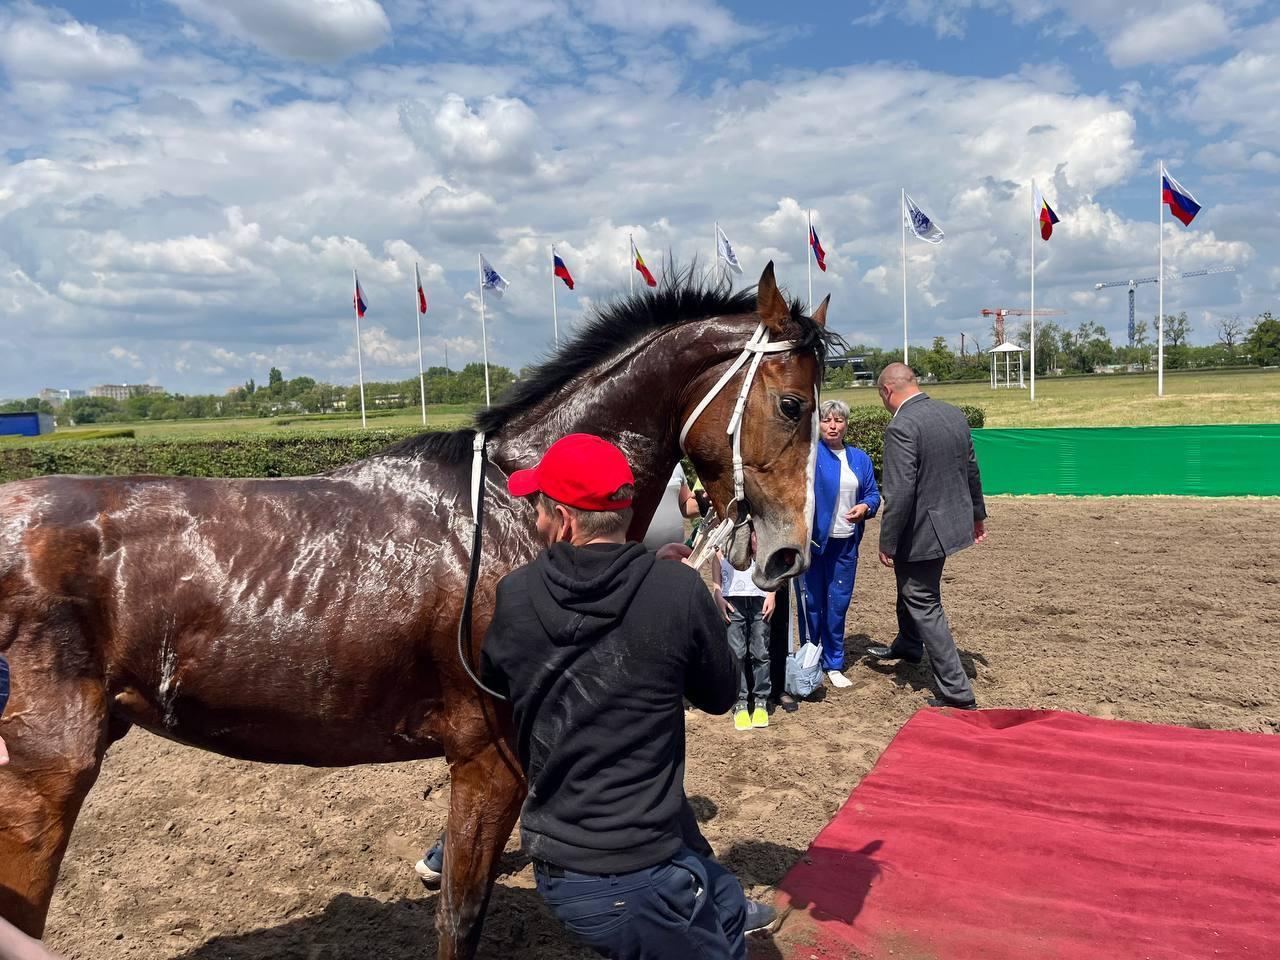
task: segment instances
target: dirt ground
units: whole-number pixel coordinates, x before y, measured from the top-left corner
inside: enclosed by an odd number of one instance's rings
[[[157,958],[261,960],[420,959],[434,955],[435,895],[424,892],[410,866],[445,824],[448,782],[443,761],[334,770],[265,766],[229,760],[135,732],[113,748],[77,825],[50,916],[48,940],[70,958]],[[1105,717],[1280,734],[1280,682],[1272,663],[1280,630],[1280,500],[992,498],[989,542],[947,562],[943,599],[981,706],[1060,708]],[[893,578],[876,561],[873,520],[849,617],[850,688],[774,718],[768,730],[737,733],[728,718],[690,713],[687,788],[710,841],[755,897],[765,898],[865,774],[902,724],[923,704],[928,678],[924,669],[872,667],[859,655],[867,644],[893,640]],[[533,891],[532,870],[512,839],[489,911],[481,956],[565,960],[593,955],[571,944]],[[777,943],[754,940],[752,958],[781,957]]]

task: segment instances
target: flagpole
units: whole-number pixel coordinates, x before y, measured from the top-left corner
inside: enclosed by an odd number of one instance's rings
[[[491,406],[489,372],[487,356],[487,331],[485,317],[484,294],[484,274],[480,254],[478,254],[478,264],[480,308],[482,327],[482,344],[485,380],[486,406]]]
[[[908,329],[907,324],[908,320],[907,305],[907,268],[905,252],[905,223],[906,217],[905,194],[905,186],[901,190],[900,216],[901,220],[901,252],[903,299],[903,363],[909,366],[908,353]]]
[[[635,258],[635,248],[632,234],[628,234],[629,244],[629,265],[628,273],[629,279],[629,296],[634,296],[634,276],[636,271]]]
[[[1035,401],[1035,374],[1036,370],[1035,359],[1036,340],[1035,321],[1035,239],[1037,216],[1037,212],[1035,208],[1036,192],[1034,177],[1031,182],[1033,216],[1030,234],[1030,358],[1031,369],[1030,390],[1030,400]]]
[[[1158,162],[1159,230],[1159,263],[1157,281],[1159,294],[1158,299],[1158,368],[1157,391],[1158,397],[1163,397],[1164,320],[1163,293],[1164,272],[1163,267],[1163,212],[1164,208],[1163,193],[1163,181],[1164,171],[1162,159]]]
[[[718,220],[713,221],[713,263],[718,272],[720,259],[719,254],[719,235]]]
[[[361,406],[362,428],[367,428],[364,387],[363,380],[359,296],[360,291],[357,272],[353,267],[353,278],[355,289],[355,296],[353,304],[355,312],[359,386]]]
[[[423,363],[421,324],[422,313],[419,292],[421,288],[421,281],[417,262],[415,262],[414,312],[417,329],[419,367],[420,373],[420,387],[422,410],[422,421],[424,428],[427,424],[427,410],[425,392],[425,377]]]
[[[814,254],[812,247],[812,222],[811,209],[807,210],[808,218],[808,235],[806,238],[806,246],[811,248],[806,253],[807,272],[808,280],[808,310],[811,316],[813,309],[812,272],[812,261]]]
[[[558,316],[555,265],[555,249],[552,243],[551,250],[553,261],[553,270],[551,276],[551,283],[553,306],[553,327],[556,349],[559,345],[558,334]]]

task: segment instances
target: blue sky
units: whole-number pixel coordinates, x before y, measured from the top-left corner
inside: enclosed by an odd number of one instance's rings
[[[903,185],[948,233],[939,247],[908,240],[911,341],[986,335],[980,309],[1027,305],[1030,180],[1034,176],[1063,220],[1050,243],[1037,246],[1037,305],[1067,310],[1066,324],[1097,319],[1120,341],[1126,322],[1125,292],[1095,292],[1095,281],[1156,273],[1156,162],[1161,157],[1205,207],[1190,229],[1165,219],[1166,265],[1184,270],[1229,263],[1238,273],[1168,286],[1165,309],[1189,312],[1195,342],[1212,342],[1218,319],[1275,309],[1280,280],[1280,18],[1255,0],[901,0],[860,4],[717,3],[712,0],[492,0],[482,5],[426,0],[96,0],[55,5],[17,0],[0,7],[0,398],[101,382],[153,382],[186,392],[220,391],[277,365],[287,374],[350,383],[356,378],[349,270],[358,267],[370,307],[362,339],[369,378],[409,377],[417,370],[410,279],[419,260],[431,303],[423,334],[427,363],[480,357],[474,259],[481,250],[512,283],[489,314],[490,357],[518,368],[549,348],[549,244],[554,241],[579,283],[559,296],[561,326],[626,288],[629,232],[653,266],[668,249],[682,260],[710,255],[711,223],[718,219],[737,247],[749,283],[771,257],[792,293],[805,294],[804,210],[812,208],[831,269],[815,277],[815,296],[832,293],[832,323],[852,341],[892,346],[902,338],[898,192]],[[1155,295],[1139,294],[1139,317],[1155,314]]]

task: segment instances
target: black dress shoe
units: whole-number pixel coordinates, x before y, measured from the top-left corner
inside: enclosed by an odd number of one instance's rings
[[[951,708],[959,710],[977,710],[976,701],[960,702],[955,702],[936,697],[929,697],[926,701],[929,707],[947,708]]]
[[[911,658],[897,651],[893,647],[880,645],[871,645],[866,648],[866,653],[870,658],[883,661],[894,660],[900,660],[914,666],[922,663],[922,658]]]

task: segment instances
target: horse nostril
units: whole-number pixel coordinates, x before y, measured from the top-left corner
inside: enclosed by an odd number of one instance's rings
[[[765,565],[765,576],[771,581],[775,582],[787,577],[796,575],[799,571],[800,556],[797,550],[790,548],[782,548],[773,552]]]

